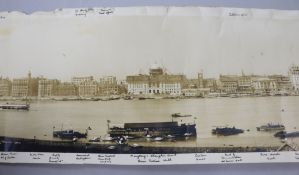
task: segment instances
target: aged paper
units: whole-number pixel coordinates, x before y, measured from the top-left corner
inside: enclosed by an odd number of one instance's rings
[[[222,163],[298,162],[299,126],[299,11],[293,11],[228,8],[187,7],[120,7],[116,8],[97,8],[59,9],[49,12],[37,12],[30,14],[18,12],[0,12],[0,162],[7,163],[116,164],[131,165],[195,164]]]

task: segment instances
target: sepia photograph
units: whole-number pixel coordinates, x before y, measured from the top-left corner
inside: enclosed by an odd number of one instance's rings
[[[41,11],[28,14],[18,11],[0,12],[0,162],[67,163],[125,164],[157,164],[269,162],[298,162],[299,158],[299,52],[299,11],[208,7],[164,7],[121,7],[57,9],[53,11]]]

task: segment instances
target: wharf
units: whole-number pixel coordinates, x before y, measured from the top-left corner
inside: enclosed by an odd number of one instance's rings
[[[99,142],[95,143],[91,142],[80,142],[80,140],[76,142],[70,141],[61,141],[45,140],[29,139],[19,138],[5,137],[1,136],[0,139],[0,151],[28,152],[52,152],[75,153],[101,153],[124,154],[161,154],[184,153],[216,153],[239,152],[266,152],[277,151],[279,147],[275,146],[271,147],[211,147],[181,147],[148,146],[136,146],[127,144],[119,145],[113,142]]]

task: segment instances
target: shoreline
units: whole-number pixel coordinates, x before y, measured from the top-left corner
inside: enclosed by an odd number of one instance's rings
[[[123,96],[113,97],[102,96],[88,97],[70,96],[72,97],[66,96],[62,96],[42,97],[43,98],[37,97],[12,97],[8,96],[6,97],[0,97],[0,101],[104,101],[121,100],[119,99],[126,100]],[[254,95],[226,96],[205,97],[197,96],[192,97],[180,96],[145,96],[147,97],[141,96],[132,96],[133,98],[128,100],[128,101],[133,100],[140,100],[141,97],[143,101],[144,100],[157,100],[161,99],[166,100],[172,99],[172,100],[193,99],[207,99],[228,98],[250,98],[259,97],[257,98],[264,97],[295,97],[299,96],[299,94],[295,94],[297,95],[268,95],[264,96]]]

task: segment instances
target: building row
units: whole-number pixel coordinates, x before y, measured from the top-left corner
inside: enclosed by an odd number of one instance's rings
[[[283,75],[245,75],[243,72],[242,75],[220,75],[219,79],[211,78],[204,78],[203,73],[198,73],[197,78],[189,79],[184,74],[170,74],[156,64],[150,67],[148,74],[128,75],[125,81],[118,82],[115,76],[106,76],[95,80],[93,76],[77,77],[73,77],[70,82],[62,82],[56,79],[49,79],[41,77],[32,77],[30,71],[27,76],[28,77],[10,80],[7,78],[0,77],[0,96],[24,97],[31,96],[45,97],[58,96],[78,96],[83,97],[106,96],[123,94],[138,95],[184,96],[205,96],[212,93],[233,94],[257,95],[288,94],[296,92],[297,94],[299,91],[299,66],[293,65],[290,67],[287,76]]]
[[[149,70],[149,74],[143,74],[127,76],[126,81],[128,85],[128,93],[134,95],[166,95],[181,96],[179,95],[188,96],[205,96],[211,93],[233,94],[256,95],[265,95],[288,94],[295,92],[299,93],[299,66],[293,65],[289,68],[288,76],[280,75],[267,75],[262,76],[258,75],[245,75],[243,72],[242,75],[220,75],[219,79],[209,78],[204,78],[203,73],[199,73],[196,79],[187,79],[185,75],[179,75],[167,74],[161,67],[154,65]]]
[[[125,85],[122,83],[119,84],[116,80],[116,77],[110,76],[103,77],[96,81],[92,76],[84,77],[73,77],[71,82],[62,82],[56,79],[49,79],[41,77],[32,78],[30,72],[27,77],[14,79],[12,81],[7,78],[0,77],[0,96],[25,97],[40,97],[63,96],[71,96],[90,97],[97,96],[114,95],[122,93],[126,93],[126,88],[122,87]]]

